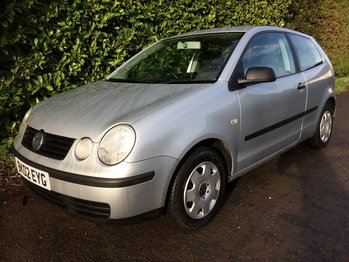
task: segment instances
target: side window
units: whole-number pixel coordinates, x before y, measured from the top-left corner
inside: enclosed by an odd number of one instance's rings
[[[266,67],[270,67],[274,70],[277,77],[280,77],[292,74],[296,72],[294,61],[290,48],[289,44],[285,35],[281,33],[266,33],[255,36],[249,44],[247,49],[242,58],[242,65],[245,76],[247,71],[251,67],[262,66]]]
[[[301,70],[303,71],[315,66],[321,63],[322,61],[321,55],[314,45],[312,41],[308,38],[302,36],[291,34],[290,33],[290,38],[295,48],[300,65]]]

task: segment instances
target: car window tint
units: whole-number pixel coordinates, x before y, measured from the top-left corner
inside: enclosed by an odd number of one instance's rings
[[[270,67],[274,70],[277,77],[280,77],[292,74],[296,72],[294,61],[290,47],[287,39],[284,34],[278,33],[265,33],[257,36],[253,38],[243,56],[242,61],[243,70],[245,75],[249,68],[259,66]]]
[[[310,39],[302,36],[291,34],[290,33],[290,38],[292,42],[295,47],[301,70],[303,71],[315,66],[322,62],[322,59],[320,54]]]

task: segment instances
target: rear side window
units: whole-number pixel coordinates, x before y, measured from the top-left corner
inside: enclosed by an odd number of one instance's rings
[[[244,75],[246,75],[247,70],[252,67],[256,67],[261,66],[271,67],[274,71],[277,77],[280,77],[292,74],[296,72],[293,58],[287,39],[284,34],[278,33],[265,33],[255,36],[252,40],[242,58],[242,66],[244,71]]]
[[[316,48],[312,41],[308,38],[302,36],[291,34],[290,33],[290,38],[295,48],[300,65],[301,72],[302,71],[304,71],[318,65],[322,63],[322,58],[319,52]]]

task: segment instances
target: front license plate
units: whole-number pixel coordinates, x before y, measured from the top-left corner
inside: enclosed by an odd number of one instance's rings
[[[30,166],[22,162],[22,161],[17,158],[15,158],[17,170],[24,178],[33,183],[39,186],[48,190],[51,190],[50,182],[48,173]]]

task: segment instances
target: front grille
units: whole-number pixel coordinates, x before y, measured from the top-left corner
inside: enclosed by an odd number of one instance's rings
[[[40,196],[73,214],[89,218],[104,220],[109,219],[110,215],[110,207],[108,204],[79,199],[60,194],[55,192],[46,190],[29,182],[25,180],[26,183],[29,188]]]
[[[34,151],[32,146],[32,142],[34,137],[38,130],[27,126],[22,141],[22,145],[26,148],[39,154],[53,159],[59,160],[63,160],[66,156],[72,145],[75,139],[66,137],[45,133],[44,137],[44,141],[41,147],[38,151]]]

